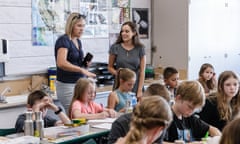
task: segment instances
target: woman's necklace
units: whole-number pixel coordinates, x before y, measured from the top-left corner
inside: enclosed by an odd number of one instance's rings
[[[128,58],[130,54],[129,55],[130,51],[131,50],[134,48],[134,45],[130,44],[128,44],[122,43],[122,47],[126,50],[126,54]]]

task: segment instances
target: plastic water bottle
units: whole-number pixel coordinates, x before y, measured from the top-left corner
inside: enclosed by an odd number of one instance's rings
[[[137,103],[137,101],[136,94],[132,92],[131,93],[131,107],[134,108]]]
[[[129,96],[126,101],[125,107],[126,111],[124,112],[128,113],[132,112],[134,107],[137,103],[137,99],[136,98],[135,93],[131,92],[130,91]]]
[[[40,137],[38,138],[43,139],[44,137],[44,122],[42,118],[42,113],[40,110],[39,112],[35,112],[35,116],[36,120],[35,122],[36,124],[36,128],[34,132],[34,136],[36,137]]]
[[[33,136],[34,134],[34,128],[33,124],[32,115],[33,113],[30,111],[28,111],[25,113],[26,119],[24,122],[24,133],[25,137],[26,135]]]
[[[128,113],[132,111],[131,104],[131,99],[129,98],[128,97],[125,103],[125,113]]]

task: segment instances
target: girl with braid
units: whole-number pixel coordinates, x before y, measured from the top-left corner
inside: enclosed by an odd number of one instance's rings
[[[157,96],[153,96],[149,97],[143,97],[141,103],[137,104],[133,111],[133,113],[130,130],[129,131],[125,137],[121,138],[119,138],[117,142],[114,144],[151,144],[163,134],[163,132],[167,127],[170,123],[172,119],[172,115],[170,107],[168,103],[164,98]]]

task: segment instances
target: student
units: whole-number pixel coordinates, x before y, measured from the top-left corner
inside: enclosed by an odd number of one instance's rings
[[[115,43],[111,47],[109,51],[109,61],[108,68],[109,72],[115,76],[117,76],[117,72],[119,68],[128,68],[135,72],[136,76],[136,82],[133,88],[133,92],[135,92],[137,97],[141,97],[143,92],[142,93],[144,83],[145,75],[146,59],[146,55],[144,46],[141,42],[140,44],[139,35],[137,31],[137,25],[134,23],[130,21],[123,23],[122,25],[120,33],[118,38]]]
[[[185,142],[189,142],[201,140],[204,136],[208,133],[212,136],[220,135],[221,133],[218,129],[212,126],[211,126],[204,122],[200,119],[193,115],[194,111],[200,108],[204,105],[205,101],[205,97],[204,90],[200,83],[197,81],[183,81],[178,87],[176,91],[175,102],[172,106],[173,116],[173,120],[166,132],[165,139],[165,141],[169,142],[173,142],[176,140],[184,140]]]
[[[158,95],[162,97],[168,102],[170,102],[170,95],[166,87],[163,85],[159,83],[153,83],[149,85],[143,95],[144,96],[154,95]]]
[[[199,115],[202,120],[216,127],[220,130],[222,130],[227,123],[233,119],[236,114],[238,114],[240,105],[239,83],[240,82],[238,76],[232,71],[225,71],[220,74],[220,75],[218,79],[217,92],[211,96],[209,96],[207,100],[205,105]]]
[[[216,90],[216,79],[215,75],[214,68],[211,64],[207,63],[206,63],[202,65],[199,71],[199,76],[198,81],[200,82],[204,89],[206,96],[208,96],[210,92]]]
[[[171,99],[174,99],[175,94],[177,86],[178,86],[179,74],[179,73],[176,68],[172,67],[166,67],[163,72],[163,74],[164,82],[170,93],[171,97]]]
[[[47,96],[44,92],[38,90],[36,91],[35,91],[30,94],[29,95],[27,101],[27,109],[28,111],[37,112],[41,111],[43,113],[44,127],[59,126],[57,125],[68,124],[72,122],[70,120],[65,113],[63,113],[61,108],[57,106],[52,102],[51,98]],[[23,132],[24,130],[24,122],[26,118],[25,114],[22,114],[18,116],[15,126],[16,132]],[[46,114],[48,109],[53,110],[55,113],[60,119],[61,120],[57,120],[47,115]],[[35,119],[34,115],[33,117],[33,121]]]
[[[66,20],[65,33],[64,35],[58,37],[55,44],[55,58],[57,69],[57,77],[56,88],[57,96],[60,101],[64,107],[65,110],[68,111],[70,103],[72,99],[73,94],[73,90],[76,82],[79,78],[86,77],[95,77],[97,76],[93,73],[89,72],[84,66],[84,54],[82,44],[80,38],[82,35],[84,31],[85,23],[85,16],[75,12],[69,15],[67,21]],[[91,62],[92,61],[88,61],[86,66],[90,66]]]
[[[100,119],[110,117],[116,117],[116,112],[113,110],[104,108],[103,106],[93,101],[95,99],[96,95],[95,85],[93,81],[89,79],[85,78],[80,78],[77,82],[74,89],[74,95],[72,101],[70,105],[69,112],[69,117],[72,119],[77,118],[96,119]]]
[[[108,97],[108,104],[107,108],[112,109],[113,109],[118,112],[125,112],[125,105],[127,100],[132,97],[131,92],[135,83],[136,79],[136,73],[131,70],[127,68],[120,68],[118,71],[118,73],[116,79],[116,87],[117,89],[110,93]]]
[[[113,122],[111,130],[109,134],[108,140],[108,144],[112,144],[116,142],[118,138],[123,137],[127,134],[130,128],[130,124],[132,115],[132,113],[127,113],[122,115]],[[142,98],[155,95],[157,95],[164,98],[169,104],[170,100],[170,96],[169,93],[167,89],[164,85],[158,83],[154,83],[150,85],[149,86],[144,93],[143,96],[140,100],[141,103],[142,99]],[[159,139],[154,142],[161,143],[163,138],[161,136]]]
[[[218,144],[240,144],[240,135],[239,137],[240,129],[240,118],[236,118],[236,119],[232,121],[228,124],[227,125],[223,130],[222,137],[221,135],[220,143]]]
[[[125,137],[121,138],[119,138],[115,144],[151,144],[155,142],[163,133],[164,129],[169,125],[172,119],[172,115],[170,107],[168,103],[162,97],[158,96],[152,96],[150,97],[144,97],[141,103],[137,104],[133,111],[130,129]]]

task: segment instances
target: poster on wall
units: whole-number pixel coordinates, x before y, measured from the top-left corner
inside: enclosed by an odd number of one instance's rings
[[[125,7],[130,7],[130,0],[112,0],[112,7],[122,7],[127,8]]]
[[[108,5],[107,0],[80,0],[79,7],[79,9],[80,13],[86,16],[86,27],[84,33],[82,37],[85,38],[104,37],[108,37],[108,12],[107,7]]]
[[[137,24],[139,35],[140,38],[149,38],[149,25],[148,12],[148,8],[132,8],[132,18],[133,22]]]
[[[50,0],[52,1],[46,0],[32,0],[32,45],[35,46],[50,46],[54,45],[55,41],[59,35],[63,34],[64,32],[66,18],[69,13],[70,10],[69,5],[69,0]]]
[[[130,9],[128,8],[119,8],[115,7],[117,8],[112,8],[111,17],[111,23],[110,27],[112,31],[120,32],[119,31],[120,29],[122,24],[125,22],[130,20]]]

